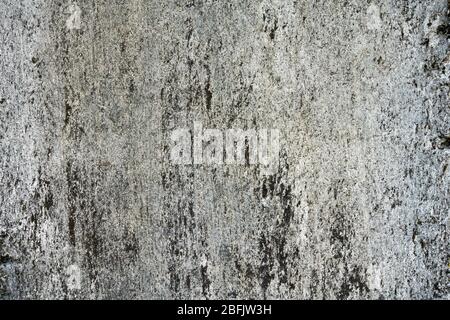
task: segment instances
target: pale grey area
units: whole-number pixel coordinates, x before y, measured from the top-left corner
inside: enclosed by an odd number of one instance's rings
[[[0,298],[177,299],[233,298],[304,299],[448,298],[449,270],[449,165],[450,145],[449,70],[450,66],[448,0],[320,0],[230,0],[96,0],[64,1],[0,0]],[[199,120],[208,128],[278,128],[282,133],[279,172],[264,176],[257,166],[174,166],[169,160],[171,130],[192,125]]]

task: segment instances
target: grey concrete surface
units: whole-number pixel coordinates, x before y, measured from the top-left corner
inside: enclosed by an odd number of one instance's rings
[[[218,298],[299,299],[449,299],[449,163],[450,147],[449,70],[450,66],[448,0],[319,0],[229,0],[94,0],[64,1],[0,0],[0,298],[5,299],[214,299]],[[271,175],[263,174],[258,165],[175,165],[169,160],[171,131],[181,127],[192,128],[194,120],[209,128],[275,128],[282,130],[279,169]]]

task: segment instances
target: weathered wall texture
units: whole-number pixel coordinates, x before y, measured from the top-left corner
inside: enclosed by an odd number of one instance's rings
[[[0,298],[327,298],[448,298],[449,214],[449,157],[450,151],[448,17],[448,0],[295,0],[162,0],[92,0],[66,1],[0,0]],[[282,133],[279,171],[264,176],[257,165],[235,166],[175,166],[169,160],[171,130],[191,126],[198,120],[207,128],[279,128]]]

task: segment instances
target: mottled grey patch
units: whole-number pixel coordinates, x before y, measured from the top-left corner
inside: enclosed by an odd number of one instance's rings
[[[0,298],[117,299],[189,298],[194,299],[236,298],[311,299],[448,298],[449,216],[449,140],[450,136],[448,22],[448,0],[372,1],[141,0],[51,1],[1,0],[0,5]],[[244,150],[245,165],[174,165],[170,158],[171,131],[181,127],[192,133],[197,120],[206,128],[254,130],[275,128],[280,130],[279,160],[275,170],[267,173],[258,163],[252,164],[250,150]]]

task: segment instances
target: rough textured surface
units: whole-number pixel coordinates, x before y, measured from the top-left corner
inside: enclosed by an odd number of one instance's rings
[[[351,299],[356,298],[448,298],[450,109],[449,100],[448,0],[323,1],[191,0],[0,1],[0,298],[287,298]],[[278,173],[262,175],[257,166],[175,166],[169,160],[169,135],[177,127],[192,127],[193,121],[202,121],[207,128],[279,128],[283,134]]]

